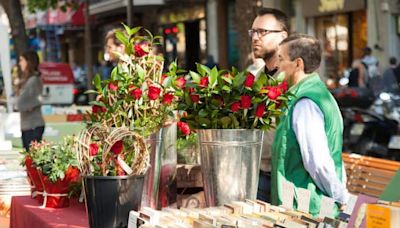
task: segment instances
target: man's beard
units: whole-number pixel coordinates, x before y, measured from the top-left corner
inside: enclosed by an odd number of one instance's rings
[[[267,51],[263,53],[262,59],[267,60],[271,59],[276,53],[276,49],[272,49],[274,50]]]
[[[255,55],[255,58],[262,58],[264,60],[268,61],[270,59],[276,54],[277,50],[275,49],[271,50],[266,50],[257,55]]]

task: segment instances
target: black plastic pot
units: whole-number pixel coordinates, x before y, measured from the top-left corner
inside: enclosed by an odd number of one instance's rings
[[[132,210],[139,210],[143,190],[144,176],[85,176],[83,179],[85,188],[86,202],[88,213],[89,223],[91,228],[118,228],[127,227],[128,223],[129,212]]]

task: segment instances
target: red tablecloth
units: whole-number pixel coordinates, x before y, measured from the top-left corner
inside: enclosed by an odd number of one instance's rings
[[[75,200],[70,199],[70,206],[66,208],[52,209],[54,208],[40,208],[40,204],[34,199],[29,196],[13,196],[12,199],[11,205],[10,228],[51,228],[58,227],[56,228],[65,227],[78,228],[89,227],[88,219],[86,213],[85,205],[83,203],[79,203]]]

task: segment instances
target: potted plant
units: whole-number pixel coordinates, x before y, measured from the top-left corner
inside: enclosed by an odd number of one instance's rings
[[[29,152],[26,151],[22,153],[25,155],[23,163],[27,168],[28,175],[35,187],[35,191],[33,192],[33,196],[37,196],[38,201],[45,207],[57,208],[69,206],[69,199],[70,185],[79,181],[79,173],[76,154],[73,150],[74,139],[71,137],[66,137],[61,144],[50,143],[45,141],[39,142],[34,142],[31,146]]]
[[[89,215],[89,220],[91,227],[107,227],[126,226],[130,209],[139,210],[142,193],[144,176],[150,165],[150,149],[147,144],[158,140],[151,141],[152,134],[158,131],[173,113],[175,97],[173,93],[173,88],[162,73],[163,65],[163,57],[153,53],[154,46],[159,44],[159,37],[153,35],[148,31],[139,27],[131,28],[124,25],[125,31],[117,32],[116,36],[125,46],[125,54],[117,53],[121,62],[113,69],[109,79],[101,80],[99,76],[95,77],[93,82],[95,89],[87,92],[96,94],[96,100],[91,102],[92,110],[87,113],[88,119],[87,126],[79,135],[76,149],[81,171],[84,178],[84,185]],[[162,168],[152,162],[152,170],[156,167]],[[151,180],[157,179],[161,176],[153,176]],[[160,170],[154,175],[160,175]],[[155,186],[158,182],[150,183]]]
[[[193,131],[198,132],[201,160],[207,205],[212,206],[224,204],[234,200],[255,199],[257,191],[258,175],[262,148],[263,132],[275,127],[279,121],[279,117],[287,105],[288,97],[292,95],[287,92],[288,84],[262,73],[257,77],[248,72],[240,72],[234,68],[230,71],[226,70],[219,70],[215,67],[211,69],[201,64],[197,64],[197,71],[190,71],[188,77],[178,77],[180,84],[186,86],[175,86],[175,95],[179,97],[178,109],[182,112],[177,126],[184,135],[188,135]]]

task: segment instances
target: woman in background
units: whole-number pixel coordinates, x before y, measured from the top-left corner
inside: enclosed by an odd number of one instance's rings
[[[28,152],[30,144],[34,141],[41,141],[45,126],[45,123],[41,111],[41,99],[42,89],[43,85],[38,68],[39,62],[39,58],[36,52],[32,51],[28,51],[19,57],[19,65],[21,69],[22,75],[22,79],[23,83],[21,87],[17,101],[17,106],[20,113],[21,129],[23,146]]]

